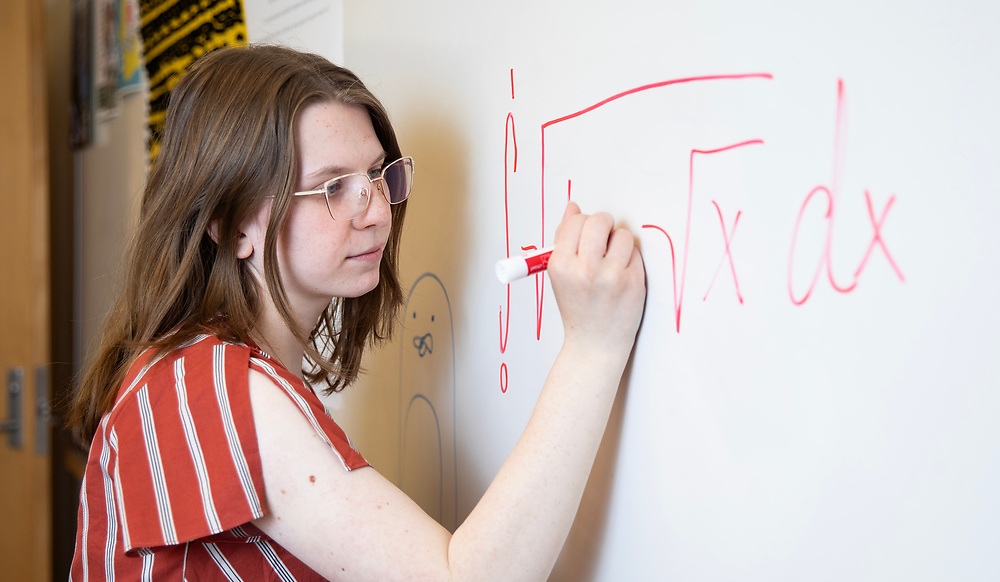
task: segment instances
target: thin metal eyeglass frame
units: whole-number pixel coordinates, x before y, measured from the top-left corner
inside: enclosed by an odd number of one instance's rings
[[[380,175],[373,179],[369,177],[368,173],[362,172],[352,173],[338,176],[324,182],[321,188],[313,190],[294,192],[291,196],[324,195],[328,212],[333,220],[352,220],[365,213],[370,205],[371,197],[370,187],[363,187],[362,191],[365,195],[366,199],[364,207],[356,214],[350,218],[338,219],[334,214],[330,205],[328,185],[341,179],[356,176],[361,176],[368,180],[370,186],[375,186],[390,205],[398,204],[407,200],[412,190],[413,176],[416,170],[412,156],[403,156],[381,168]],[[404,166],[409,165],[410,171],[410,177],[408,186],[405,196],[400,200],[393,202],[387,193],[388,185],[385,174],[388,169],[394,165],[402,162]],[[382,189],[384,184],[386,190]]]

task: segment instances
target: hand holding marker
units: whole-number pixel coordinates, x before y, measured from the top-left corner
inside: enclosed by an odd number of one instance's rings
[[[510,283],[514,281],[542,271],[546,270],[550,256],[555,247],[545,247],[545,248],[534,250],[527,254],[522,256],[506,258],[497,262],[496,267],[496,272],[497,276],[502,283]]]

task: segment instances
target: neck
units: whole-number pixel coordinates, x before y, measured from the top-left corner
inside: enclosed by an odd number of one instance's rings
[[[272,304],[268,302],[267,306],[263,309],[256,327],[250,335],[261,349],[276,359],[288,370],[297,376],[302,377],[302,362],[305,349]],[[304,326],[300,321],[299,325]],[[318,319],[318,314],[314,320]],[[311,327],[306,332],[310,331]]]
[[[302,379],[302,364],[304,353],[304,348],[286,321],[282,318],[261,277],[257,276],[260,295],[260,310],[255,327],[250,335],[260,348],[281,363],[286,369]],[[324,311],[329,305],[329,299],[324,302],[315,299],[307,300],[301,298],[297,301],[290,297],[293,321],[308,336]]]

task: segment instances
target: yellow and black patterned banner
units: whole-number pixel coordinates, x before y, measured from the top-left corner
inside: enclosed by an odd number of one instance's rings
[[[193,61],[219,47],[244,45],[248,42],[242,0],[140,0],[141,32],[146,69],[149,81],[149,122],[150,136],[149,151],[150,161],[154,160],[159,150],[159,137],[164,125],[168,100],[170,92]]]

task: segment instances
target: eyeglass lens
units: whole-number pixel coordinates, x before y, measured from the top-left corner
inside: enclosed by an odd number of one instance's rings
[[[354,174],[330,181],[325,186],[327,203],[331,214],[335,219],[349,220],[364,213],[369,203],[372,186],[378,187],[378,177],[374,180],[363,174]],[[403,157],[384,167],[381,174],[385,187],[384,195],[390,204],[397,204],[407,199],[412,188],[413,160],[409,157]]]
[[[410,192],[412,186],[413,160],[409,157],[404,157],[393,162],[384,168],[383,174],[386,185],[388,188],[388,199],[391,204],[399,203],[406,199]]]

